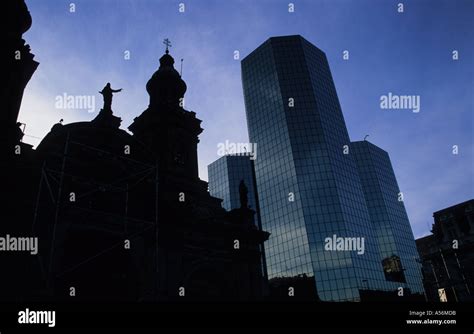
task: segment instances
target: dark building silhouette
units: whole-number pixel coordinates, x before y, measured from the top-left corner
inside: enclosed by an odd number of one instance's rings
[[[186,84],[173,66],[174,60],[167,50],[160,60],[160,65],[146,85],[150,98],[149,107],[137,117],[129,127],[132,134],[120,129],[121,119],[113,114],[111,102],[112,90],[104,91],[104,107],[93,120],[68,124],[56,123],[35,150],[18,142],[12,130],[3,148],[9,153],[2,162],[2,185],[9,193],[0,210],[1,235],[38,238],[39,250],[37,255],[2,251],[2,266],[6,265],[10,275],[1,275],[0,298],[4,300],[126,300],[130,301],[203,300],[254,300],[262,297],[261,245],[270,235],[258,229],[253,222],[254,211],[243,206],[226,212],[219,199],[209,195],[206,183],[198,178],[197,146],[202,129],[195,113],[184,109],[181,102],[186,90]],[[11,25],[13,30],[23,33],[32,23],[23,1],[10,1],[13,5]],[[22,92],[27,82],[24,75],[18,85],[13,84],[7,89],[15,89],[16,95],[8,91],[4,92],[13,107],[1,112],[16,122]],[[30,60],[25,65],[27,77],[31,76],[35,66]],[[17,82],[20,75],[15,70],[10,73],[12,82]]]
[[[0,114],[0,153],[8,152],[17,144],[27,149],[29,146],[20,142],[23,135],[17,123],[18,115],[23,94],[25,88],[39,64],[34,60],[34,56],[30,51],[30,47],[21,36],[32,26],[32,19],[25,3],[21,0],[8,0],[3,2],[0,6],[1,10],[1,22],[3,22],[5,27],[2,34],[2,51],[0,57],[0,65],[2,69],[2,85],[1,90],[2,110]]]
[[[433,213],[434,221],[432,228],[432,234],[415,240],[422,261],[423,269],[423,281],[428,301],[434,301],[463,302],[467,301],[474,302],[474,199],[466,201],[438,211]]]

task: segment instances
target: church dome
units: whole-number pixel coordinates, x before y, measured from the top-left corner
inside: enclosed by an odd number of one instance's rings
[[[147,91],[150,96],[150,105],[151,107],[164,104],[169,105],[178,105],[181,98],[183,98],[187,88],[185,83],[181,78],[180,74],[174,69],[174,58],[170,55],[168,49],[166,52],[160,59],[160,67],[151,77],[146,86]]]

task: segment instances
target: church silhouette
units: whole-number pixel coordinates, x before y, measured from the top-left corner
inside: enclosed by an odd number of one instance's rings
[[[231,211],[223,210],[220,199],[209,196],[206,182],[199,180],[197,150],[200,134],[203,130],[195,113],[184,109],[182,103],[187,87],[177,71],[167,45],[165,53],[160,59],[159,68],[146,84],[150,105],[127,127],[132,134],[120,129],[121,121],[112,111],[112,95],[119,92],[107,84],[101,92],[104,98],[104,106],[93,120],[66,124],[60,122],[54,125],[36,149],[22,141],[23,134],[17,119],[24,89],[39,65],[21,35],[31,27],[31,17],[23,0],[13,0],[1,5],[6,12],[8,33],[1,61],[7,82],[1,88],[4,108],[1,112],[1,173],[4,196],[0,213],[1,235],[38,239],[38,253],[1,252],[2,270],[0,292],[0,300],[86,300],[117,301],[260,300],[267,289],[262,266],[262,248],[270,233],[258,229],[252,222],[254,212],[245,205]],[[244,186],[240,198],[244,205],[247,200]],[[21,59],[14,58],[19,51]]]

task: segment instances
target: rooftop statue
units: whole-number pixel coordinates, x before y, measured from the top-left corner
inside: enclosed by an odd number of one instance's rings
[[[241,208],[248,208],[248,189],[246,185],[245,184],[244,180],[241,180],[239,186],[239,192],[240,198]]]
[[[103,95],[104,103],[103,110],[111,111],[112,109],[111,110],[112,99],[113,93],[116,93],[122,91],[122,89],[118,89],[116,90],[112,89],[110,83],[107,83],[103,90],[99,92],[99,93]]]

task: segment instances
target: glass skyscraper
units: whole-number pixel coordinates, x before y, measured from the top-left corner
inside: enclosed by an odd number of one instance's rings
[[[241,181],[244,181],[248,191],[248,207],[256,212],[252,219],[254,223],[261,231],[262,227],[259,211],[259,207],[258,194],[255,179],[254,164],[252,158],[247,154],[236,154],[234,155],[226,155],[211,163],[208,167],[208,189],[211,196],[222,199],[222,207],[229,211],[241,208],[239,186]],[[261,247],[262,259],[262,275],[267,279],[267,271],[264,247],[262,243]]]
[[[314,297],[326,301],[361,300],[361,291],[393,291],[398,284],[385,278],[377,237],[372,225],[355,159],[350,152],[350,141],[326,56],[323,52],[300,36],[271,37],[242,61],[242,75],[247,121],[250,141],[258,145],[259,153],[255,163],[255,171],[263,229],[272,234],[265,246],[268,275],[271,281],[301,277],[314,277],[317,293]],[[330,240],[357,240],[364,243],[363,252],[358,252],[344,244],[341,249],[328,245]]]
[[[403,201],[403,195],[400,191],[388,153],[368,141],[351,142],[350,152],[355,158],[372,224],[375,230],[385,276],[388,281],[406,283],[400,286],[408,287],[412,292],[423,294],[423,288],[420,273],[419,257],[413,235]]]
[[[253,162],[248,155],[226,155],[211,163],[208,167],[208,185],[210,195],[222,199],[222,207],[229,211],[240,207],[239,183],[243,180],[248,190],[248,202],[250,209],[257,210],[256,189],[254,179]]]

